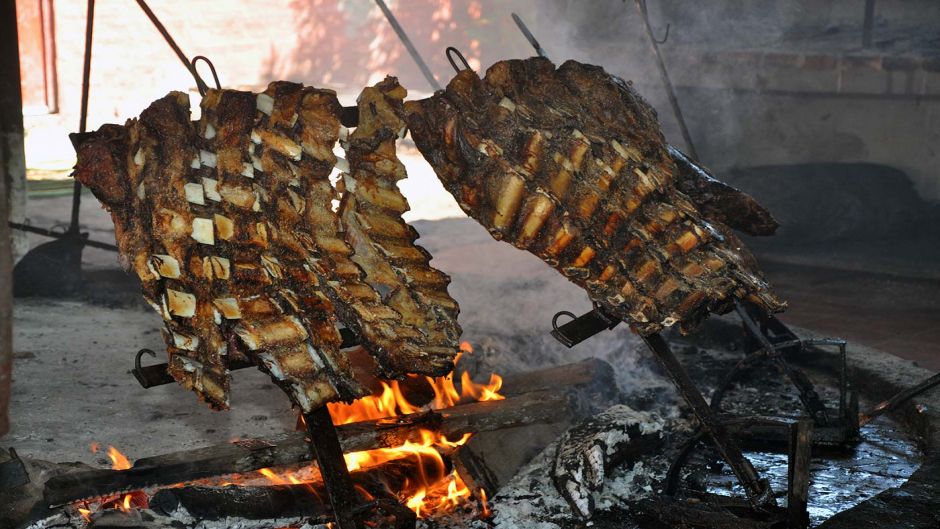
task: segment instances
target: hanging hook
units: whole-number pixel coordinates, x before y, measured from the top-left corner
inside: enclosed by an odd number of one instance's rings
[[[577,316],[571,312],[562,310],[558,312],[553,316],[551,324],[554,331],[558,331],[559,329],[558,321],[561,316],[565,316],[569,317],[573,320],[577,318]]]
[[[445,53],[447,58],[454,70],[458,73],[464,69],[469,70],[472,70],[466,59],[462,53],[456,48],[451,46],[446,48]],[[459,68],[452,55],[453,53],[457,56],[464,66],[463,69]]]
[[[199,60],[204,61],[210,69],[215,85],[216,89],[221,89],[221,87],[217,72],[212,62],[207,57],[199,55],[192,58],[190,62],[191,66],[191,70],[201,96],[204,96],[208,90],[208,86],[198,73],[196,65]]]
[[[657,43],[655,44],[660,45],[665,44],[668,39],[671,26],[672,25],[667,23],[665,34],[661,40],[656,40],[654,37],[653,41]]]

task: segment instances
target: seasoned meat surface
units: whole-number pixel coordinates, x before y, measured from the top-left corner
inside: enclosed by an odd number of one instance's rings
[[[676,165],[676,186],[678,190],[688,196],[707,220],[725,225],[739,231],[756,236],[766,236],[773,235],[779,224],[768,211],[749,195],[715,178],[702,166],[674,147],[668,146],[669,151]]]
[[[342,179],[344,190],[339,210],[345,237],[355,252],[351,257],[366,273],[365,280],[381,294],[383,302],[402,315],[402,325],[419,332],[413,337],[416,347],[445,359],[450,358],[459,348],[460,327],[457,322],[458,306],[446,291],[451,278],[429,265],[431,257],[425,249],[415,244],[418,233],[403,220],[401,215],[409,209],[408,203],[397,187],[397,181],[406,178],[405,168],[396,155],[396,141],[405,128],[402,105],[406,91],[391,77],[373,87],[366,88],[359,97],[359,125],[344,144],[350,170]]]
[[[269,196],[284,194],[289,183],[302,189],[304,182],[321,174],[326,178],[333,164],[298,159],[306,171],[293,183],[274,170],[263,171],[263,161],[279,156],[252,142],[260,133],[277,131],[276,124],[257,109],[255,94],[225,90],[209,92],[202,102],[203,116],[199,123],[191,123],[188,96],[177,91],[159,100],[124,127],[108,125],[80,140],[75,176],[94,192],[111,212],[122,257],[142,281],[145,298],[164,319],[170,372],[179,383],[193,390],[216,409],[228,407],[230,378],[226,358],[246,354],[261,365],[301,408],[308,411],[330,400],[356,398],[363,394],[339,348],[340,340],[330,303],[310,289],[314,275],[303,268],[309,253],[278,231],[291,221]]]
[[[640,334],[653,333],[678,322],[686,331],[710,312],[727,312],[734,298],[746,299],[773,313],[785,305],[772,293],[748,253],[724,224],[707,220],[691,199],[677,188],[677,168],[652,108],[625,82],[598,67],[570,61],[557,68],[545,58],[498,62],[481,78],[469,69],[458,73],[444,90],[427,99],[405,103],[406,121],[417,146],[465,212],[483,224],[494,237],[534,253],[580,286],[607,312],[627,322]]]
[[[379,238],[377,248],[398,252],[387,259],[387,266],[414,291],[415,299],[434,301],[418,307],[435,315],[434,334],[416,324],[419,314],[400,314],[371,284],[379,285],[354,260],[332,203],[339,197],[329,178],[338,160],[332,152],[340,133],[340,107],[334,92],[277,81],[261,94],[231,90],[210,90],[203,99],[201,120],[191,122],[188,96],[177,91],[157,101],[126,126],[104,125],[99,131],[74,138],[79,157],[74,176],[89,187],[111,213],[122,260],[142,281],[144,297],[164,319],[170,374],[217,409],[229,406],[228,359],[244,356],[259,364],[304,412],[331,401],[356,399],[367,393],[340,344],[339,323],[354,330],[382,376],[399,378],[411,373],[439,376],[450,372],[457,349],[456,305],[446,294],[447,278],[427,266],[428,254],[413,245],[415,234],[397,215],[393,220],[404,235],[394,246]],[[364,181],[385,182],[386,171],[394,161],[394,136],[388,144],[384,125],[357,130],[353,157]],[[368,194],[358,195],[356,213],[373,228],[394,210],[373,208]],[[416,252],[422,257],[406,262]]]

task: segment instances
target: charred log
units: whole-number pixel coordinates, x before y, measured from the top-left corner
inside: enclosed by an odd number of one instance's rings
[[[559,442],[552,471],[553,480],[558,491],[571,507],[572,511],[585,518],[590,517],[594,510],[593,494],[601,490],[609,472],[615,466],[635,463],[638,457],[658,449],[662,443],[663,420],[655,415],[636,411],[624,405],[617,405],[600,414],[585,421],[568,431]]]
[[[45,503],[59,505],[78,500],[160,485],[167,485],[226,474],[252,471],[262,468],[288,465],[309,461],[311,457],[304,433],[296,433],[277,440],[250,440],[141,459],[131,469],[120,471],[99,469],[62,475],[49,480],[44,487]],[[570,412],[565,395],[548,391],[531,393],[502,400],[470,403],[435,412],[337,426],[344,453],[400,445],[407,441],[419,441],[421,429],[435,429],[453,440],[466,433],[492,431],[523,425],[567,420]]]

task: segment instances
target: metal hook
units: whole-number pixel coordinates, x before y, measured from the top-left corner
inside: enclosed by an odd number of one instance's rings
[[[671,26],[672,25],[667,23],[667,24],[664,37],[660,40],[653,39],[656,44],[659,45],[666,43],[668,39]]]
[[[152,357],[152,358],[156,358],[156,355],[154,351],[146,348],[143,348],[138,351],[135,358],[135,371],[140,371],[142,366],[141,365],[141,359],[144,354],[148,355]]]
[[[190,62],[192,68],[191,70],[201,96],[204,96],[208,90],[208,86],[198,73],[196,65],[199,60],[204,61],[209,66],[216,88],[220,90],[221,87],[218,75],[213,63],[205,56],[200,55],[192,58]]]
[[[139,350],[135,358],[135,366],[132,373],[141,385],[145,389],[158,384],[153,382],[148,376],[144,369],[142,368],[141,361],[142,356],[146,354],[153,358],[157,358],[155,352],[149,349],[144,348]]]
[[[552,324],[553,330],[557,331],[559,328],[557,321],[560,316],[569,316],[572,320],[576,319],[576,315],[569,311],[559,311],[553,316],[552,320]]]
[[[466,59],[462,53],[456,48],[451,46],[446,48],[445,53],[448,60],[455,71],[458,73],[463,70],[458,66],[451,54],[456,54],[456,55],[464,65],[464,69],[468,70],[472,70]]]

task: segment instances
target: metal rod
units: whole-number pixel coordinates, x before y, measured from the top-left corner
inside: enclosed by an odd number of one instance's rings
[[[63,238],[75,236],[76,234],[68,232],[61,233],[25,224],[13,222],[8,222],[9,227],[19,230],[38,234],[54,238]],[[110,244],[83,238],[82,244],[86,246],[117,252],[118,250],[117,246]]]
[[[547,58],[547,54],[535,37],[528,28],[519,15],[514,12],[510,15],[524,36],[533,47],[539,57]]]
[[[865,0],[865,7],[862,31],[862,47],[867,49],[871,47],[872,43],[872,36],[874,20],[875,0]]]
[[[669,76],[656,40],[653,34],[649,19],[648,12],[645,0],[635,0],[636,5],[640,13],[650,45],[654,54],[659,72],[663,83],[667,91],[667,96],[676,118],[682,135],[687,147],[689,155],[698,162],[699,157],[695,148],[689,131],[684,118],[672,83]]]
[[[761,330],[756,322],[751,317],[740,300],[735,300],[735,309],[742,321],[744,326],[752,337],[757,340],[765,354],[774,364],[791,382],[798,390],[801,402],[806,410],[810,413],[818,425],[823,426],[828,424],[829,420],[826,408],[809,378],[800,370],[790,365],[779,352],[782,347],[775,346]]]
[[[310,449],[313,456],[317,461],[332,508],[338,529],[359,529],[354,513],[359,503],[345,462],[341,445],[329,411],[326,406],[322,406],[311,412],[303,414],[310,439]]]
[[[25,166],[23,144],[24,138],[16,9],[16,1],[0,1],[0,438],[9,431],[9,406],[11,394],[13,351],[13,243],[8,223],[12,211],[12,190],[14,181],[25,179]]]
[[[84,47],[82,81],[82,88],[80,104],[79,133],[85,133],[87,129],[88,103],[90,87],[90,73],[92,52],[95,0],[88,0],[86,14],[85,43]],[[79,230],[79,222],[81,203],[82,184],[76,178],[73,183],[73,196],[68,233],[77,234]]]
[[[144,355],[148,355],[155,359],[156,353],[149,349],[140,349],[135,357],[135,365],[131,372],[144,389],[173,383],[175,380],[169,372],[169,363],[163,363],[143,366],[141,360]],[[359,339],[352,331],[345,327],[340,329],[342,340],[340,348],[345,348],[359,345]],[[231,371],[257,367],[254,362],[247,360],[245,361],[230,361],[225,365]]]
[[[935,387],[940,386],[940,372],[914,386],[906,389],[898,393],[889,399],[880,403],[865,413],[860,414],[859,419],[860,426],[863,426],[872,420],[879,416],[895,409],[904,403],[914,398]]]
[[[742,486],[752,507],[758,510],[777,505],[774,496],[768,482],[760,478],[752,465],[744,456],[736,441],[731,437],[714,412],[708,405],[701,393],[660,334],[654,334],[642,337],[671,379],[682,397],[689,405],[700,422],[702,430],[711,437],[716,448],[731,468]]]
[[[200,93],[205,93],[208,87],[198,74],[194,66],[174,40],[166,28],[160,21],[144,0],[135,0],[176,55],[193,77]]]
[[[379,7],[397,35],[400,40],[404,45],[424,76],[435,91],[441,90],[442,88],[435,78],[415,47],[394,15],[387,6],[383,0],[374,0]]]

